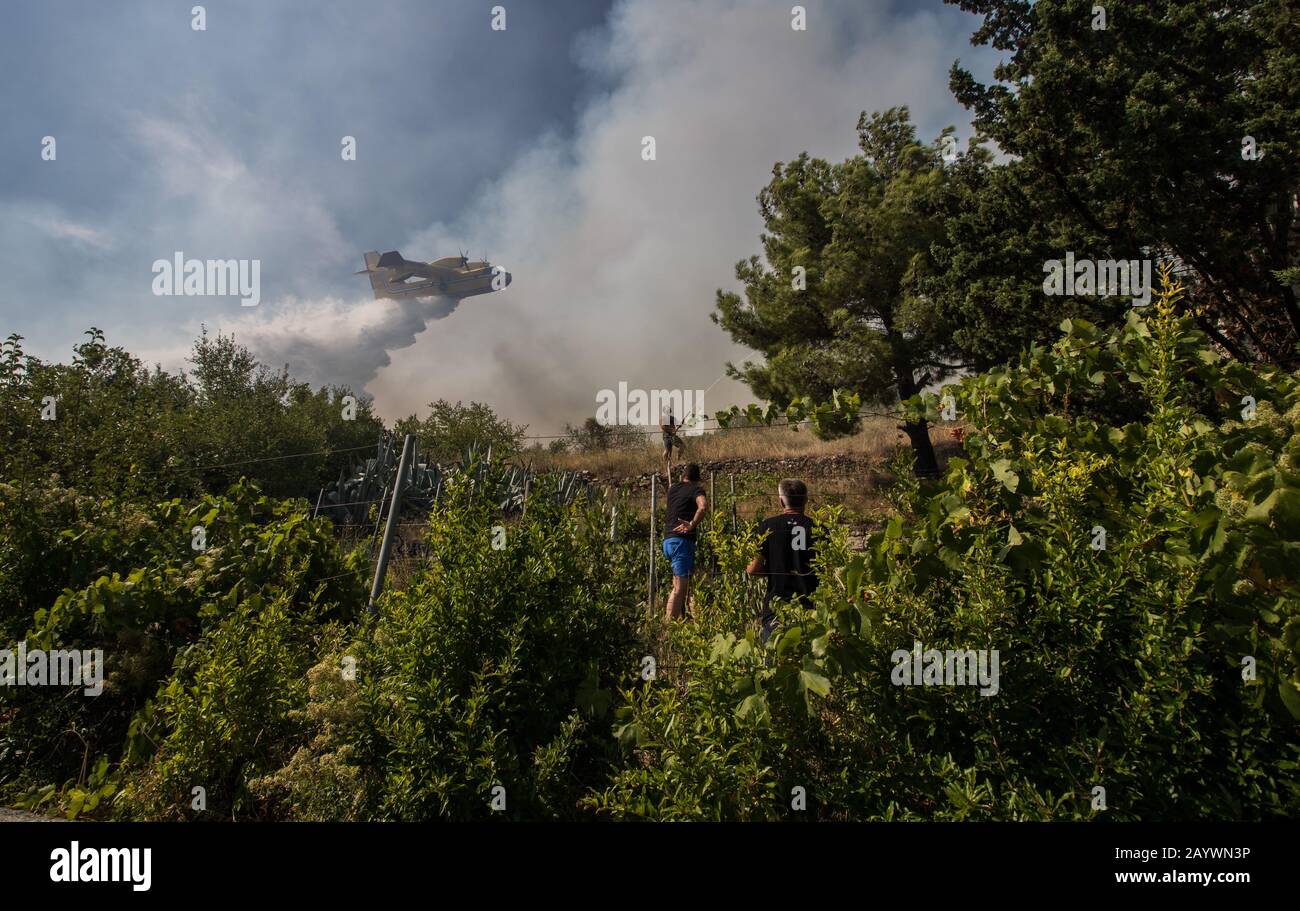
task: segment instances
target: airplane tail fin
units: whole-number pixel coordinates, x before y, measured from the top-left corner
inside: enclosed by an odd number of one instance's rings
[[[356,274],[367,274],[371,284],[375,299],[391,296],[387,292],[385,273],[382,269],[383,257],[376,251],[366,251],[364,255],[366,269]]]

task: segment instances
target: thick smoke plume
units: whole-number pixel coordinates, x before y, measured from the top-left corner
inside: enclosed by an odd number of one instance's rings
[[[726,362],[752,357],[710,321],[716,288],[735,288],[734,263],[759,251],[760,223],[755,198],[777,160],[789,160],[803,151],[837,160],[855,153],[858,113],[907,103],[924,137],[967,118],[947,89],[947,67],[968,48],[973,18],[953,11],[918,13],[848,0],[810,6],[808,31],[791,30],[788,8],[744,2],[629,1],[616,6],[605,34],[583,45],[584,62],[616,87],[590,103],[575,137],[548,137],[520,156],[515,166],[482,193],[480,203],[451,223],[436,223],[410,241],[406,255],[443,255],[463,241],[482,247],[515,275],[505,292],[466,300],[453,318],[398,353],[370,386],[382,414],[408,414],[434,398],[482,400],[542,435],[595,414],[596,394],[621,382],[643,389],[707,389],[709,413],[752,397],[747,389],[722,377]],[[654,136],[656,160],[643,159],[645,136]]]
[[[375,299],[347,300],[328,298],[315,301],[292,299],[278,304],[273,310],[222,323],[217,328],[253,350],[263,362],[273,366],[287,365],[293,377],[314,383],[347,386],[359,393],[391,361],[390,352],[410,347],[431,322],[445,319],[458,307],[455,300],[443,298],[408,300]]]
[[[574,134],[540,136],[499,179],[480,189],[468,210],[406,238],[368,238],[359,242],[422,260],[454,255],[462,245],[513,272],[509,289],[464,300],[450,319],[448,302],[314,300],[306,290],[225,325],[269,363],[284,363],[312,381],[364,385],[388,420],[419,411],[436,398],[487,401],[503,415],[544,435],[593,415],[602,389],[709,389],[703,408],[710,413],[753,396],[724,375],[725,364],[751,358],[710,321],[716,288],[735,288],[734,264],[759,251],[762,227],[754,199],[777,163],[804,152],[836,160],[855,153],[858,113],[908,104],[923,137],[966,119],[947,88],[947,69],[967,48],[973,18],[952,10],[922,12],[848,0],[810,5],[807,31],[792,30],[788,9],[734,0],[627,0],[615,6],[605,30],[579,43],[582,63],[612,90],[589,101]],[[647,161],[645,137],[654,137],[655,159]]]

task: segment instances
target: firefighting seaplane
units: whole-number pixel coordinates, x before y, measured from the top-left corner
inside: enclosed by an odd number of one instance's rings
[[[493,265],[485,260],[471,262],[465,254],[455,257],[447,257],[430,262],[412,261],[406,259],[397,251],[384,252],[369,251],[364,254],[366,269],[354,274],[369,276],[375,298],[400,298],[444,297],[457,299],[502,290],[512,282],[512,275],[502,267]]]

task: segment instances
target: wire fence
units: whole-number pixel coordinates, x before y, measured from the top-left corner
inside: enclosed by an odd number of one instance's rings
[[[658,523],[660,508],[656,484],[647,493],[650,520],[647,527],[647,536],[646,593],[646,609],[653,610],[661,595],[660,567],[669,560],[660,549],[666,536]],[[710,504],[709,522],[712,529],[721,523],[735,533],[742,525],[754,523],[757,519],[740,517],[735,508],[738,504],[759,500],[772,501],[774,512],[777,505],[776,491],[734,491],[729,489]],[[433,550],[418,536],[413,540],[401,540],[394,555],[400,559],[420,561],[430,559]],[[375,520],[349,526],[369,538],[368,545],[372,557],[376,557],[378,529],[383,522],[382,506]],[[823,501],[844,502],[862,495],[843,491],[829,491],[810,495],[810,502]],[[405,529],[431,530],[433,520],[431,516],[421,521],[399,521],[391,525],[392,530]],[[808,577],[806,573],[773,572],[765,569],[753,575],[756,582],[770,576]],[[700,572],[709,575],[717,572],[716,561],[704,555],[700,562]],[[619,515],[616,508],[610,511],[610,539],[616,541]],[[342,574],[315,581],[324,582],[350,575],[363,575],[363,570]],[[622,540],[629,541],[632,533],[625,528]],[[709,487],[715,486],[717,474],[709,477]],[[734,473],[728,475],[728,488],[734,483]],[[389,502],[385,499],[366,502],[376,503]]]
[[[376,449],[376,443],[350,447],[327,447],[322,449],[253,458],[228,462],[186,466],[171,466],[167,470],[178,473],[213,470],[323,455],[328,456]],[[813,423],[812,418],[798,421],[786,421],[757,424],[734,424],[700,428],[697,433],[702,436],[721,432],[774,430],[789,427],[809,425]],[[576,430],[560,434],[523,435],[518,439],[527,440],[549,440],[574,438]],[[665,432],[658,427],[642,429],[624,426],[619,429],[622,433],[652,436]],[[858,417],[875,417],[902,418],[902,413],[898,411],[858,411]],[[674,432],[680,434],[686,433],[679,424]]]
[[[379,450],[384,444],[382,437],[378,443],[351,447],[335,447],[200,465],[172,467],[174,473],[211,471],[304,458]],[[647,608],[654,606],[659,589],[658,564],[666,559],[658,548],[663,539],[662,530],[656,530],[656,515],[660,510],[657,486],[652,481],[649,492],[649,528]],[[728,472],[729,489],[712,505],[712,522],[730,513],[729,523],[733,532],[742,523],[735,507],[759,499],[776,503],[776,491],[735,491],[735,472]],[[341,525],[339,530],[352,529],[370,538],[369,546],[373,557],[380,525],[384,522],[384,504],[393,502],[391,492],[386,492],[382,497],[348,502],[347,507],[378,505],[376,519]],[[731,431],[773,430],[814,423],[808,420],[758,424],[738,424],[701,429],[700,435]],[[825,491],[811,495],[811,502],[824,501],[844,503],[861,498],[864,494],[839,491]],[[428,557],[428,549],[418,540],[404,543],[397,556],[418,559]],[[389,523],[393,529],[429,529],[430,519],[419,521]],[[351,576],[365,577],[367,569],[358,570],[313,580],[316,585]],[[573,433],[522,436],[526,440],[562,439],[573,437]],[[607,494],[621,492],[624,484],[595,482]],[[899,412],[861,411],[858,416],[899,417]],[[626,432],[650,435],[662,433],[661,429],[630,430],[625,428]],[[611,517],[611,539],[615,534],[617,520],[615,512]],[[803,575],[796,573],[764,573],[764,575]],[[309,507],[309,514],[316,515],[319,499],[316,507]],[[710,488],[718,475],[710,472]],[[527,509],[527,488],[522,511]],[[658,479],[656,470],[650,477]]]

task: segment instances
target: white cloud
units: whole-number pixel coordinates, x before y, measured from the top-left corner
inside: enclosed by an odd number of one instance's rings
[[[65,214],[55,205],[47,203],[4,206],[5,213],[0,218],[15,218],[25,221],[56,241],[70,241],[79,246],[99,251],[111,250],[115,244],[109,231],[76,221]]]
[[[129,223],[150,225],[149,242],[156,258],[169,258],[176,249],[200,259],[250,258],[262,260],[262,276],[298,293],[310,293],[320,285],[319,276],[349,258],[351,253],[318,187],[304,181],[272,176],[248,164],[247,157],[227,144],[220,130],[204,121],[204,106],[191,97],[166,114],[135,114],[130,121],[134,137],[158,178],[154,193],[139,203],[148,209],[128,216]]]

